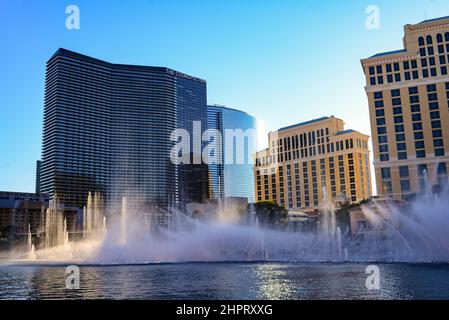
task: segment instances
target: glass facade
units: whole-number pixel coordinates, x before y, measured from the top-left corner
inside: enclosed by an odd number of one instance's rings
[[[177,166],[170,161],[170,153],[175,142],[171,141],[170,134],[177,128],[191,129],[193,121],[206,122],[206,81],[165,68],[111,64],[60,48],[47,63],[45,94],[43,140],[40,189],[53,197],[56,193],[64,204],[75,206],[84,206],[89,192],[100,191],[109,205],[121,202],[121,197],[127,197],[129,203],[165,207],[169,203],[182,204],[194,200],[207,198],[207,183],[191,180],[187,183],[182,183],[192,170],[190,166]],[[200,177],[207,176],[207,167],[194,168]],[[197,186],[193,191],[191,185]]]
[[[254,182],[253,161],[252,156],[257,152],[257,141],[256,122],[255,118],[241,111],[221,106],[208,106],[208,124],[210,128],[219,130],[222,134],[223,141],[221,158],[222,160],[221,164],[209,164],[211,192],[211,196],[216,198],[223,197],[242,197],[247,198],[250,202],[254,202],[255,198],[254,193]],[[239,136],[239,132],[244,134]]]

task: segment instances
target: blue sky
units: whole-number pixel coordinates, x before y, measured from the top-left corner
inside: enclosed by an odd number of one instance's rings
[[[449,0],[343,0],[339,1],[291,0],[264,1],[260,0],[137,0],[129,1],[71,0],[1,0],[0,5],[0,110],[0,135],[2,144],[0,160],[0,191],[34,191],[35,161],[40,158],[42,126],[45,63],[59,46],[112,62],[118,63],[165,66],[206,79],[208,83],[208,102],[222,104],[242,109],[265,121],[267,131],[325,115],[334,115],[344,119],[348,127],[370,134],[369,120],[360,59],[379,52],[402,48],[403,25],[431,18],[449,15]],[[78,5],[81,12],[81,29],[68,31],[65,27],[65,7],[73,4]],[[380,30],[368,30],[365,26],[367,5],[377,5],[380,9]]]

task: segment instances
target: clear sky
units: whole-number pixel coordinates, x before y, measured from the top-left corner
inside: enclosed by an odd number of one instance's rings
[[[296,0],[136,0],[129,1],[72,0],[0,0],[0,135],[1,139],[0,166],[0,191],[34,191],[35,161],[40,158],[41,145],[45,63],[60,46],[65,48],[115,63],[165,66],[205,79],[208,83],[208,102],[226,105],[241,109],[265,121],[267,131],[325,115],[334,115],[345,120],[347,127],[370,134],[368,110],[360,59],[378,52],[402,49],[403,26],[408,23],[417,23],[427,18],[449,16],[449,0],[342,0],[338,1]],[[81,11],[80,30],[66,30],[66,6],[76,4]],[[365,27],[366,7],[374,4],[380,8],[380,30],[369,30]]]

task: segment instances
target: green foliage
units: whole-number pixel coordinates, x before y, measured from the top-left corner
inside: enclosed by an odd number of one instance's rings
[[[370,200],[363,200],[358,203],[351,204],[347,204],[343,206],[338,210],[337,210],[335,214],[336,214],[337,226],[339,226],[343,231],[345,227],[350,227],[350,210],[356,208],[361,207],[361,206],[370,202]]]
[[[0,229],[0,239],[5,238],[9,238],[13,230],[13,227],[11,226],[7,226]]]
[[[278,205],[273,201],[263,201],[261,202],[257,202],[254,206],[255,212],[261,224],[273,226],[281,224],[286,224],[288,215],[288,210],[283,206]]]

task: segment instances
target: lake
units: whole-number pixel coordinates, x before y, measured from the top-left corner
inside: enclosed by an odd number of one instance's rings
[[[183,264],[163,264],[108,266],[80,266],[80,290],[66,290],[66,266],[43,266],[35,265],[13,266],[0,266],[0,299],[187,299],[191,300],[204,299],[234,299],[238,300],[281,299],[293,300],[312,299],[449,299],[449,265],[415,264],[378,264],[380,275],[380,290],[368,290],[365,283],[370,275],[365,273],[368,264],[314,264],[272,263],[187,263]]]

